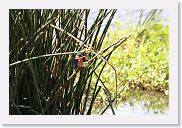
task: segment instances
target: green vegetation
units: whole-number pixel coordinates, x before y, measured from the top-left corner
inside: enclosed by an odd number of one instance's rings
[[[123,86],[127,81],[132,80],[131,89],[156,90],[156,91],[165,92],[165,90],[168,90],[169,70],[169,29],[168,25],[164,25],[162,21],[151,21],[146,23],[141,26],[133,25],[129,26],[122,31],[120,22],[115,22],[117,29],[115,30],[110,30],[107,35],[103,44],[103,47],[107,46],[107,45],[123,36],[131,34],[131,38],[129,38],[127,42],[123,43],[120,47],[115,50],[110,59],[109,62],[113,64],[117,69],[119,83],[122,83]],[[115,81],[113,69],[108,65],[105,68],[101,78],[110,89],[114,89],[112,83]]]
[[[25,10],[11,9],[9,12],[9,73],[10,94],[9,107],[9,114],[12,115],[36,115],[90,115],[95,111],[95,107],[99,101],[104,102],[104,107],[100,110],[98,114],[104,114],[107,109],[111,109],[112,114],[116,114],[113,104],[120,100],[134,92],[141,98],[140,94],[135,90],[141,90],[166,92],[168,88],[169,70],[168,72],[169,48],[169,43],[168,39],[169,29],[158,17],[162,10],[151,10],[144,20],[139,19],[138,24],[130,26],[127,24],[125,29],[121,29],[120,22],[116,22],[117,30],[108,29],[117,10],[100,9],[93,22],[89,28],[87,23],[90,15],[90,10],[86,9],[82,9],[38,10],[31,9]],[[78,51],[89,51],[88,53],[91,61],[77,74],[70,79],[67,78],[74,73],[73,68],[73,62],[75,55]],[[113,43],[113,47],[98,55],[98,52],[111,45]]]

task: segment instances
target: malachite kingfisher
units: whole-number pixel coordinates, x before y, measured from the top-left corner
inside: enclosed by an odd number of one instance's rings
[[[74,59],[74,68],[75,72],[66,80],[69,80],[79,72],[83,67],[83,63],[85,60],[86,58],[88,61],[89,58],[86,54],[81,52],[77,52],[77,53]]]
[[[74,66],[75,72],[78,72],[82,69],[84,60],[88,58],[84,55],[82,54],[84,53],[78,52],[75,57],[74,62]]]

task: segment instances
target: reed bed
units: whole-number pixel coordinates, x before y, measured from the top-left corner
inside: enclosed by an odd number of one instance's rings
[[[120,45],[127,40],[128,36],[118,41],[119,43],[114,44],[112,49],[105,55],[98,51],[101,51],[102,44],[112,20],[116,12],[115,8],[111,10],[103,9],[99,9],[97,16],[91,26],[89,27],[87,22],[90,13],[89,9],[45,9],[10,9],[9,12],[9,69],[9,114],[12,115],[88,115],[92,114],[93,105],[101,89],[103,89],[108,97],[107,101],[108,105],[106,108],[101,114],[103,114],[108,107],[112,109],[113,114],[115,114],[112,103],[128,84],[127,84],[120,90],[116,90],[116,95],[114,98],[110,96],[110,92],[104,84],[100,77],[106,64],[109,64],[114,70],[114,68],[108,61],[114,50]],[[73,60],[76,53],[82,50],[91,50],[87,53],[90,58],[94,57],[80,72],[79,80],[76,78],[76,74],[71,80],[67,78],[74,73],[73,66]],[[97,81],[95,85],[91,87],[92,78],[93,74],[97,76]],[[102,71],[101,69],[98,75],[95,71],[100,66],[102,66]],[[102,86],[98,86],[98,82],[102,82]],[[116,89],[117,89],[117,79],[116,81]],[[102,25],[105,20],[106,24]],[[104,62],[104,66],[100,64]]]

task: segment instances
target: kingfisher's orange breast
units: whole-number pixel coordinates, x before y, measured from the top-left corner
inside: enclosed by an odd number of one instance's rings
[[[76,56],[75,59],[78,60],[77,64],[76,68],[77,67],[76,71],[77,71],[81,70],[83,63],[83,57]]]

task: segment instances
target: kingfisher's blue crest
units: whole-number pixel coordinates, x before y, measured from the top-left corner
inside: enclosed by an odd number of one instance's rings
[[[77,52],[76,56],[82,57],[84,55],[80,52],[81,51]]]

